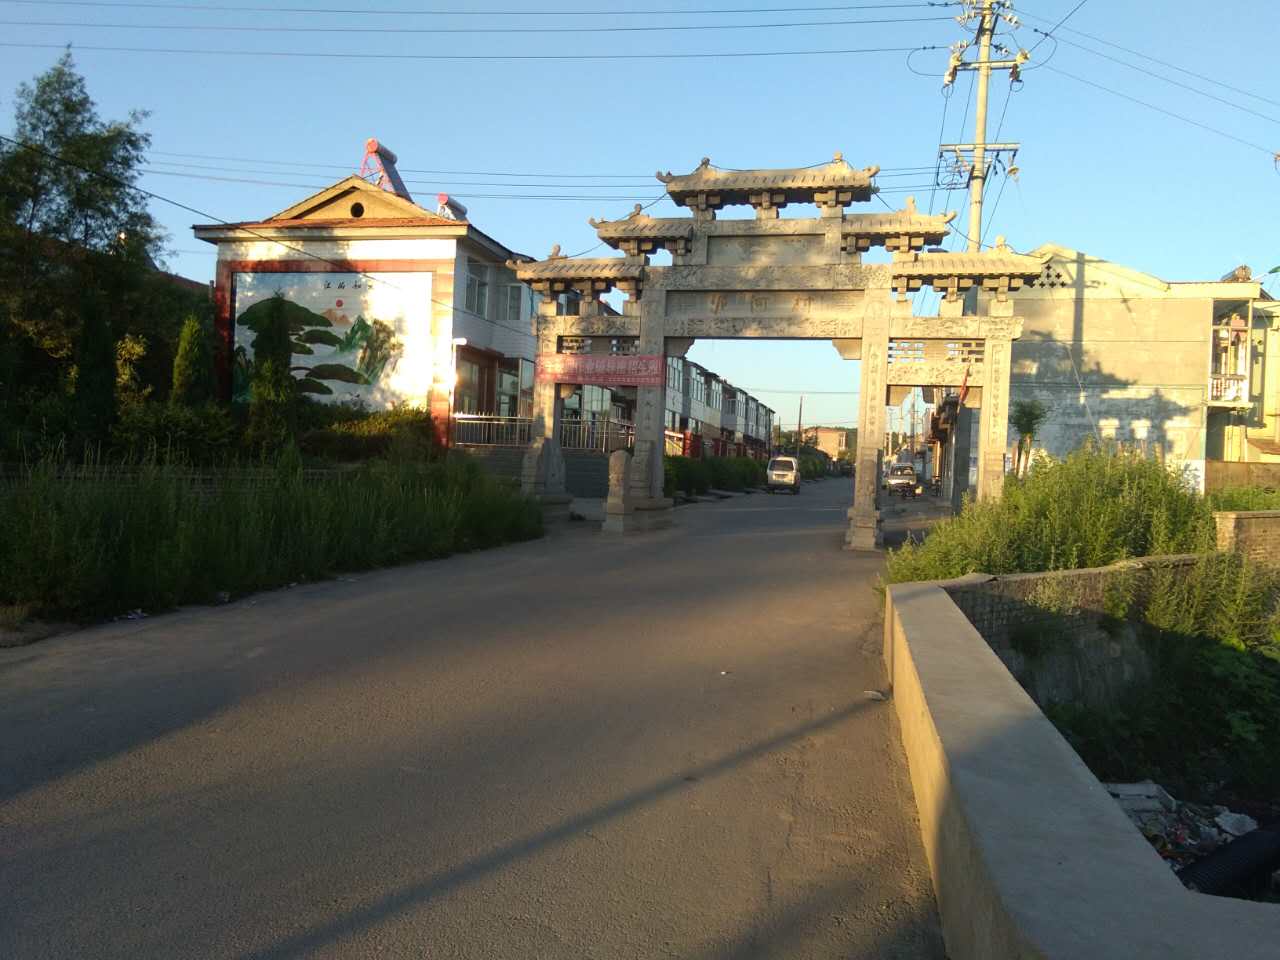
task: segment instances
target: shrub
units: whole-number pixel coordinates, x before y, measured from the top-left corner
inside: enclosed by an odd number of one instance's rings
[[[688,495],[705,494],[712,486],[712,471],[707,459],[698,459],[681,456],[667,456],[664,462],[664,480],[665,478],[665,463],[671,463],[674,477],[674,491]]]
[[[1259,487],[1235,487],[1211,492],[1206,497],[1212,510],[1229,511],[1249,511],[1280,510],[1280,491]]]
[[[150,462],[135,476],[124,478],[109,468],[86,466],[71,470],[51,460],[37,464],[3,491],[5,509],[0,512],[0,606],[26,607],[36,616],[88,619],[140,608],[157,611],[180,603],[213,601],[221,591],[237,594],[340,572],[429,558],[539,536],[543,525],[539,506],[465,462],[379,463],[325,477],[303,476],[297,452],[291,448],[265,479],[260,472],[226,474],[212,490],[191,485],[187,469]]]
[[[935,525],[923,543],[909,542],[888,557],[887,582],[954,578],[972,572],[1007,573],[1103,566],[1129,557],[1197,551],[1213,543],[1212,517],[1207,504],[1185,481],[1162,464],[1134,452],[1106,450],[1088,444],[1060,462],[1042,460],[1021,480],[1007,476],[1000,500],[966,503],[960,515]]]
[[[219,405],[207,404],[195,407],[173,406],[157,402],[145,402],[124,406],[111,430],[110,452],[114,458],[130,462],[152,459],[201,465],[215,465],[224,463],[235,456],[238,430],[229,410]]]
[[[433,451],[432,418],[427,411],[409,407],[399,407],[350,419],[332,421],[327,427],[307,431],[302,437],[301,449],[310,456],[336,462],[353,462],[391,456],[401,459],[426,460]]]

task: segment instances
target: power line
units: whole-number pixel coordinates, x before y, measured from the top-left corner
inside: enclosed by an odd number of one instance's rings
[[[1036,31],[1044,34],[1028,52],[1034,52],[1046,39],[1050,39],[1055,31],[1061,27],[1077,12],[1089,1],[1087,0],[1079,0],[1079,2],[1048,31]]]
[[[706,31],[797,28],[838,26],[927,23],[951,20],[946,15],[933,17],[821,20],[739,24],[686,24],[530,27],[526,26],[496,27],[410,27],[290,26],[221,24],[142,24],[58,21],[0,21],[0,26],[55,28],[153,30],[192,32],[386,34],[537,34]]]
[[[144,175],[157,175],[218,182],[243,183],[265,186],[284,187],[295,189],[320,190],[330,186],[331,182],[300,183],[292,181],[263,180],[255,178],[225,176],[209,173],[197,173],[149,168],[140,172]],[[449,191],[469,199],[494,199],[600,201],[649,201],[651,197],[634,195],[473,193],[464,187],[461,191]],[[898,185],[880,189],[876,195],[885,194],[894,195],[929,189],[929,183]],[[597,185],[596,189],[619,188],[627,185],[611,184],[607,185]],[[536,188],[552,185],[538,184],[514,184],[512,185]],[[592,188],[591,184],[566,185],[579,188]],[[651,187],[651,183],[639,186]],[[421,181],[407,181],[412,184]]]
[[[813,50],[720,52],[694,53],[588,54],[408,54],[300,51],[263,51],[243,49],[173,48],[111,46],[101,45],[76,45],[72,48],[76,51],[195,56],[239,56],[299,59],[425,61],[458,62],[523,62],[687,60],[835,56],[867,54],[901,53],[916,50],[941,49],[937,46],[860,48]],[[36,43],[0,42],[0,47],[30,49],[68,49],[66,43]]]
[[[1090,80],[1075,75],[1061,69],[1050,66],[1046,68],[1061,75],[1112,94],[1139,105],[1241,144],[1265,153],[1274,158],[1277,154],[1275,150],[1236,136],[1185,116],[1147,102]]]
[[[1245,89],[1228,84],[1213,77],[1196,72],[1168,61],[1163,60],[1068,26],[1067,31],[1090,40],[1188,75],[1260,101],[1276,106],[1280,106],[1280,100],[1275,100]],[[1033,14],[1023,14],[1028,17],[1046,23],[1052,22]],[[1060,36],[1054,40],[1063,40]]]
[[[1093,55],[1186,90],[1272,123],[1280,124],[1280,119],[1271,116],[1244,106],[1232,100],[1207,92],[1189,84],[1167,77],[1125,60],[1090,48],[1082,44],[1063,38],[1054,38]],[[1033,27],[1032,30],[1038,33],[1044,32]]]
[[[415,168],[397,166],[402,173],[411,173],[448,176],[479,176],[576,179],[643,179],[647,186],[652,178],[652,173],[616,174],[590,173],[567,173],[472,170],[446,170]],[[318,163],[302,161],[283,161],[260,157],[245,157],[153,150],[148,151],[150,156],[175,157],[195,159],[267,164],[274,166],[350,170],[353,165],[346,163]],[[879,175],[902,172],[929,172],[933,167],[921,166],[917,167],[882,167]]]
[[[302,256],[335,267],[338,272],[354,274],[404,293],[409,293],[404,288],[390,281],[359,270],[352,269],[350,263],[328,258],[314,252],[225,219],[192,206],[138,186],[124,179],[70,160],[37,144],[29,143],[0,134],[0,140],[21,148],[33,151],[49,159],[150,198],[170,205],[225,226],[233,226],[238,230],[257,239],[273,243]],[[430,297],[428,302],[453,310],[457,309],[455,305]],[[498,324],[509,329],[515,329],[503,323]]]
[[[234,5],[209,5],[186,3],[112,2],[102,0],[0,0],[4,2],[24,5],[171,10],[184,10],[202,12],[247,12],[293,14],[336,14],[370,16],[547,16],[558,17],[745,14],[847,11],[881,9],[920,9],[959,6],[960,2],[908,2],[789,7],[744,8],[610,10],[481,10],[462,8],[428,8],[417,10],[386,10],[362,8],[290,7]]]
[[[407,178],[403,182],[412,185],[445,185],[469,187],[517,187],[595,189],[637,188],[641,187],[652,188],[655,181],[613,183],[601,184],[505,181],[419,180]],[[224,173],[245,173],[279,175],[290,172],[281,170],[265,170],[186,163],[171,161],[153,160],[148,162],[149,167],[178,167],[186,169],[206,170]],[[307,176],[322,176],[322,174],[303,171],[298,171]],[[915,172],[898,176],[918,176]],[[157,169],[153,172],[169,172],[162,169]]]

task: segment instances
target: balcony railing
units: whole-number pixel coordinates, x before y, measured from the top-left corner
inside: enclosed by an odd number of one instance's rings
[[[1227,374],[1211,373],[1210,378],[1210,403],[1248,405],[1248,378],[1241,374]]]
[[[525,446],[530,443],[532,435],[532,418],[527,418],[464,414],[454,414],[454,443],[465,445],[508,446]]]

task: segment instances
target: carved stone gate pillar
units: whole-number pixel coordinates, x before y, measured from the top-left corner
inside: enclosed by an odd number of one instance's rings
[[[523,459],[521,477],[522,493],[540,499],[547,519],[568,519],[570,498],[565,487],[565,464],[559,441],[563,404],[558,383],[535,381],[531,441]],[[538,353],[555,353],[558,347],[556,305],[553,299],[540,305],[543,312],[538,319]]]
[[[999,498],[1004,478],[1004,461],[1007,445],[1009,402],[1009,378],[1011,362],[1011,338],[1006,337],[988,337],[985,342],[984,359],[985,377],[982,396],[978,462],[977,498],[981,500]]]
[[[889,306],[879,299],[868,304],[864,317],[861,362],[860,412],[855,479],[854,504],[848,511],[849,526],[846,535],[846,550],[873,550],[882,544],[879,505],[880,478],[885,428],[885,409],[890,317]]]
[[[634,448],[627,481],[628,495],[620,500],[612,498],[606,505],[606,520],[603,528],[606,532],[627,533],[669,527],[673,521],[673,501],[664,496],[663,485],[664,479],[663,458],[665,450],[665,386],[637,386]],[[638,348],[640,354],[666,356],[663,318],[665,309],[665,291],[656,286],[645,290],[638,302],[628,301],[624,308],[625,312],[638,311],[642,319]]]

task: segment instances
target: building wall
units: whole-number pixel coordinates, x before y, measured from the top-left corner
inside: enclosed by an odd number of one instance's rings
[[[219,331],[230,357],[238,345],[248,350],[252,333],[236,322],[250,302],[276,289],[308,301],[308,309],[322,306],[316,300],[327,279],[335,283],[357,279],[362,283],[361,296],[328,303],[335,325],[330,330],[340,337],[349,331],[354,312],[369,312],[373,321],[383,312],[396,333],[396,357],[386,366],[374,390],[329,381],[333,393],[319,398],[341,400],[356,396],[377,407],[403,401],[428,408],[447,421],[449,382],[452,376],[453,282],[456,242],[452,239],[348,240],[319,240],[296,237],[281,243],[264,240],[219,243],[216,304]],[[358,353],[341,359],[349,367],[358,359]],[[231,391],[232,381],[223,386]]]
[[[1023,336],[1013,343],[1010,402],[1037,398],[1050,412],[1037,437],[1036,447],[1056,457],[1064,456],[1089,437],[1144,445],[1187,467],[1197,479],[1203,477],[1208,422],[1204,402],[1207,396],[1213,302],[1209,284],[1171,284],[1080,254],[1050,261],[1061,281],[1051,286],[1040,283],[1014,294],[1016,314],[1024,318]],[[1017,441],[1011,429],[1009,443]]]
[[[453,275],[457,278],[452,290],[452,301],[455,310],[454,336],[466,338],[470,346],[512,357],[534,360],[536,350],[534,327],[534,304],[532,292],[518,281],[515,274],[489,252],[475,244],[463,242],[457,245]],[[471,261],[483,265],[487,276],[488,292],[486,308],[482,315],[467,308],[467,283]],[[509,289],[517,289],[520,300],[519,315],[514,320],[507,316],[507,293]]]

